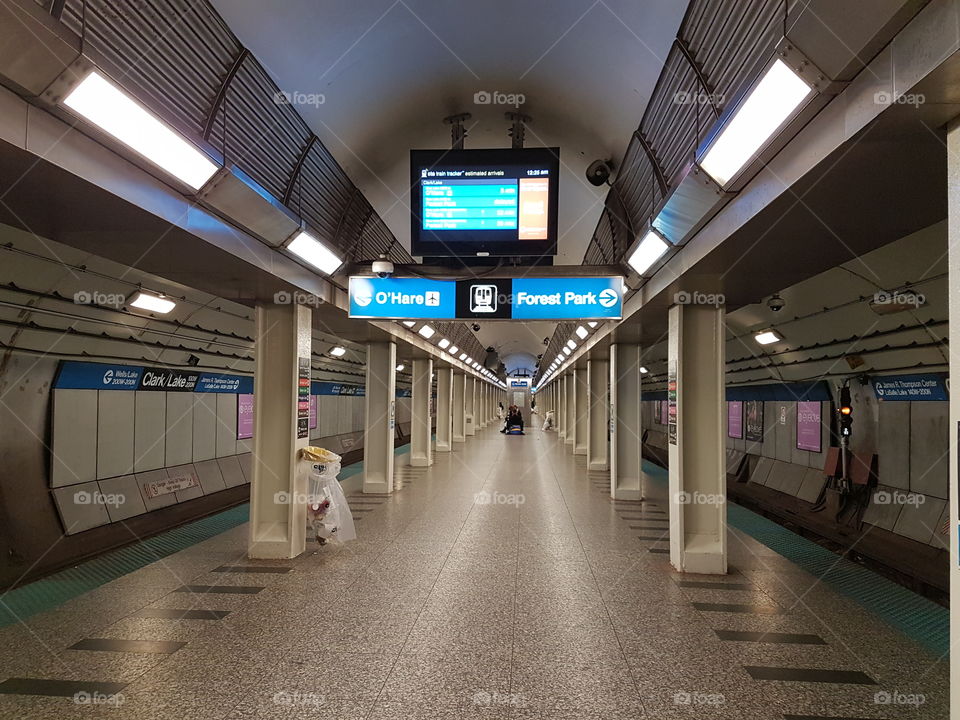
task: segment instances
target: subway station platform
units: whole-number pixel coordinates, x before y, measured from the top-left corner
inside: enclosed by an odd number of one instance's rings
[[[341,546],[308,546],[308,552],[292,561],[248,561],[248,526],[236,527],[0,631],[0,716],[7,718],[172,718],[598,718],[944,718],[948,716],[948,662],[737,528],[729,530],[729,575],[676,574],[669,565],[666,487],[652,479],[650,497],[641,503],[610,500],[607,473],[593,473],[551,433],[530,427],[525,437],[505,437],[490,426],[425,468],[414,468],[398,457],[395,494],[386,498],[349,492],[359,540]]]

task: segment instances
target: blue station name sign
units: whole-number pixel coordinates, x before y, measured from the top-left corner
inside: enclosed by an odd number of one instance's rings
[[[621,319],[623,304],[623,281],[622,277],[486,279],[447,281],[416,278],[351,277],[349,285],[350,317],[369,319],[483,319],[526,320]]]

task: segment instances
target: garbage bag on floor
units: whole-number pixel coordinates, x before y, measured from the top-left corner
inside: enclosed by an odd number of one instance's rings
[[[345,542],[356,538],[355,526],[350,509],[337,477],[341,468],[341,457],[323,448],[308,446],[300,450],[298,455],[302,471],[307,474],[307,513],[308,523],[319,543],[324,544],[329,541]]]
[[[550,410],[546,413],[542,428],[543,431],[552,430],[554,426],[554,410]]]

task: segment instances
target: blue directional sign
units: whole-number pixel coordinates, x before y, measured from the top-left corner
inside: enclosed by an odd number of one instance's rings
[[[882,376],[873,378],[872,382],[876,396],[880,401],[949,401],[949,378],[944,374],[916,374],[910,375]]]
[[[622,277],[488,279],[444,281],[415,278],[391,278],[351,277],[349,286],[350,302],[350,317],[376,319],[510,319],[518,320],[617,319],[622,318],[623,296]]]

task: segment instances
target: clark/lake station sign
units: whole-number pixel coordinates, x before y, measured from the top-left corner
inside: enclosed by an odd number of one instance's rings
[[[368,319],[436,319],[440,320],[477,319],[529,320],[618,319],[622,317],[623,277],[536,278],[453,280],[437,280],[418,278],[351,277],[349,283],[350,317]]]

